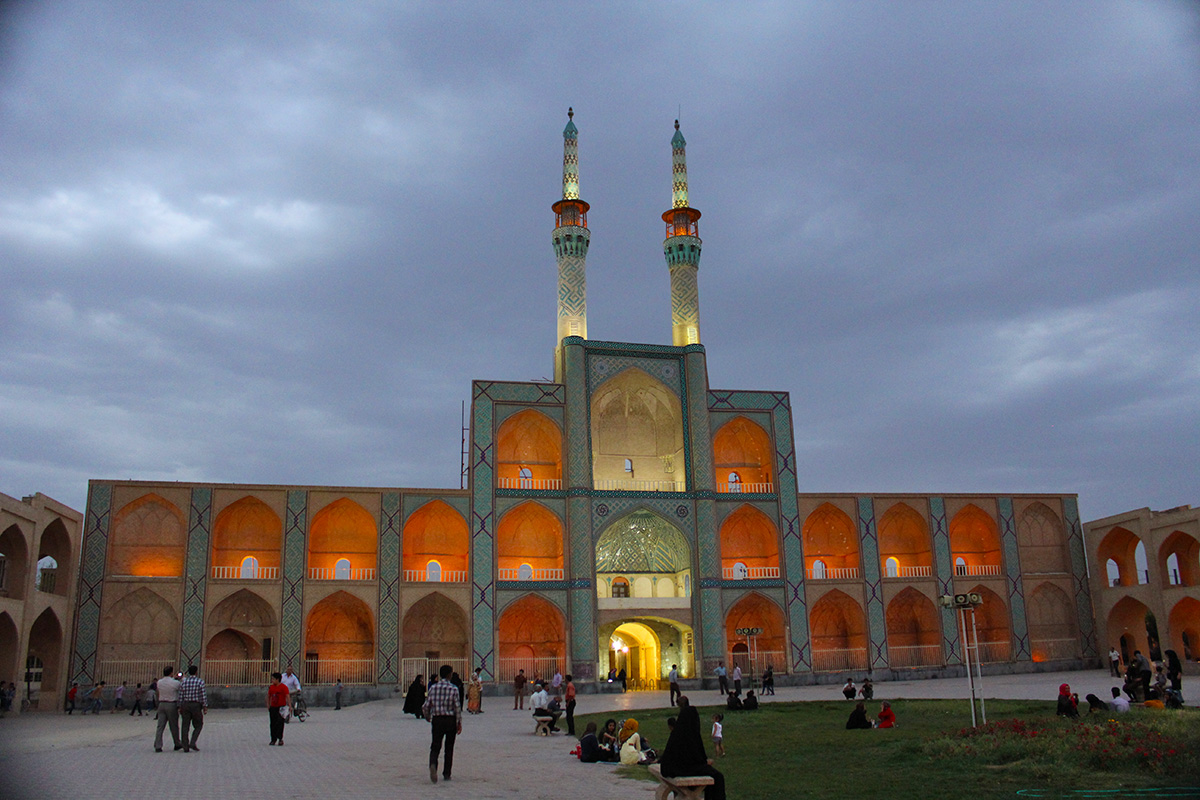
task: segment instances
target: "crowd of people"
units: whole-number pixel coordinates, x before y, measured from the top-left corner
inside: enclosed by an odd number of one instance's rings
[[[1139,703],[1148,708],[1182,708],[1184,701],[1182,690],[1182,665],[1175,650],[1164,650],[1165,660],[1155,665],[1139,650],[1135,650],[1122,672],[1120,654],[1114,646],[1109,653],[1112,677],[1123,679],[1123,685],[1110,687],[1111,699],[1105,700],[1093,693],[1085,694],[1085,700],[1088,705],[1087,713],[1128,712],[1134,703]],[[1069,684],[1063,683],[1059,688],[1056,711],[1058,716],[1076,718],[1080,716],[1078,694],[1071,691]]]

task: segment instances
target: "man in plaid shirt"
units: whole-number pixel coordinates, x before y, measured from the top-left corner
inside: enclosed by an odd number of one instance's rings
[[[183,752],[198,751],[196,741],[203,726],[203,719],[207,709],[207,701],[204,681],[198,677],[198,668],[195,664],[188,666],[188,674],[180,681],[178,693],[179,716],[181,720]],[[189,741],[189,725],[194,727]]]
[[[430,779],[433,783],[437,782],[438,759],[444,738],[445,742],[445,757],[443,775],[444,780],[450,780],[456,735],[461,733],[461,697],[457,687],[449,680],[453,672],[451,665],[443,665],[439,671],[440,680],[429,687],[427,696],[422,709],[425,718],[432,723],[432,739],[429,764]]]

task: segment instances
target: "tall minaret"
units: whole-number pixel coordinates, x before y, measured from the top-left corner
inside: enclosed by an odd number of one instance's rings
[[[586,259],[590,238],[587,222],[589,204],[579,199],[578,152],[578,131],[573,122],[573,108],[568,109],[569,120],[563,132],[564,144],[563,173],[563,198],[552,206],[556,222],[553,237],[553,245],[558,264],[558,296],[557,333],[555,353],[555,382],[562,382],[562,340],[569,336],[587,337],[586,318]]]
[[[666,224],[666,238],[664,242],[664,251],[670,274],[671,283],[672,343],[676,346],[700,343],[699,320],[699,301],[697,276],[702,242],[698,235],[697,222],[702,213],[689,206],[686,161],[686,142],[679,129],[679,121],[675,120],[675,133],[671,141],[673,181],[672,194],[672,209],[663,213],[662,218]]]

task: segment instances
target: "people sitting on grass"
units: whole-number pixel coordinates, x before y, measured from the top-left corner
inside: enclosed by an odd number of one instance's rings
[[[851,677],[848,676],[846,682],[842,688],[842,693],[847,700],[853,700],[857,694],[857,690]]]
[[[888,701],[882,701],[881,707],[877,719],[876,727],[881,728],[893,728],[896,724],[896,716]]]
[[[1136,661],[1131,661],[1125,673],[1123,689],[1131,702],[1142,702],[1145,698],[1143,693],[1143,686]]]
[[[585,763],[609,762],[618,760],[611,749],[607,749],[601,746],[597,732],[596,722],[589,722],[580,741],[580,760]]]
[[[605,723],[604,727],[599,736],[599,741],[602,748],[607,750],[612,756],[611,760],[618,760],[617,757],[620,747],[619,735],[615,719],[608,719]]]
[[[1167,688],[1167,679],[1164,667],[1160,665],[1156,667],[1153,681],[1147,699],[1165,700],[1165,695]]]
[[[649,746],[638,732],[638,723],[634,718],[628,718],[624,723],[620,736],[621,743],[620,760],[623,765],[633,765],[644,762],[644,752]]]
[[[727,696],[727,711],[741,710],[744,707],[741,699],[739,693],[735,691],[731,691]]]
[[[742,703],[742,709],[749,711],[757,710],[759,707],[759,701],[753,689],[748,689],[746,697]]]
[[[1089,715],[1098,711],[1105,714],[1109,709],[1108,704],[1101,700],[1097,695],[1089,693],[1085,698],[1089,705]]]
[[[659,759],[662,775],[669,778],[689,776],[710,776],[715,782],[704,790],[705,800],[726,800],[724,774],[713,767],[706,754],[702,738],[701,722],[697,709],[691,706],[687,696],[682,696],[678,699],[679,713],[675,726]]]
[[[1123,696],[1119,687],[1111,687],[1112,700],[1108,703],[1112,710],[1118,713],[1124,713],[1130,711],[1130,702]]]
[[[867,715],[865,707],[865,702],[860,700],[856,704],[855,708],[850,715],[845,726],[847,730],[858,729],[871,729],[873,726]]]
[[[1060,685],[1056,712],[1057,716],[1072,718],[1078,719],[1079,715],[1077,705],[1077,700],[1070,691],[1069,684],[1064,683]]]

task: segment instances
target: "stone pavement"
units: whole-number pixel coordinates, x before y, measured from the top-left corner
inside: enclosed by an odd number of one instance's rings
[[[652,798],[654,784],[617,777],[611,764],[584,765],[568,754],[576,743],[564,735],[534,737],[530,711],[512,711],[510,698],[486,697],[483,716],[464,715],[464,732],[458,739],[452,782],[429,783],[428,775],[429,724],[402,714],[400,699],[373,702],[337,710],[316,708],[307,722],[287,725],[284,748],[270,747],[266,708],[210,711],[195,753],[172,752],[168,733],[164,753],[153,753],[154,718],[104,713],[99,715],[29,714],[0,719],[0,798],[7,800],[112,798],[118,800],[237,797],[252,800],[463,798],[587,798],[593,800]],[[1067,681],[1081,696],[1092,691],[1104,698],[1113,682],[1103,670],[984,677],[984,697],[1054,700],[1059,684]],[[640,692],[621,695],[580,694],[579,714],[606,711],[619,718],[634,710],[668,706],[667,692]],[[966,679],[876,683],[876,698],[967,698]],[[840,684],[779,689],[774,701],[841,699]],[[691,692],[696,705],[718,704],[716,691]],[[647,733],[656,743],[666,737]]]

